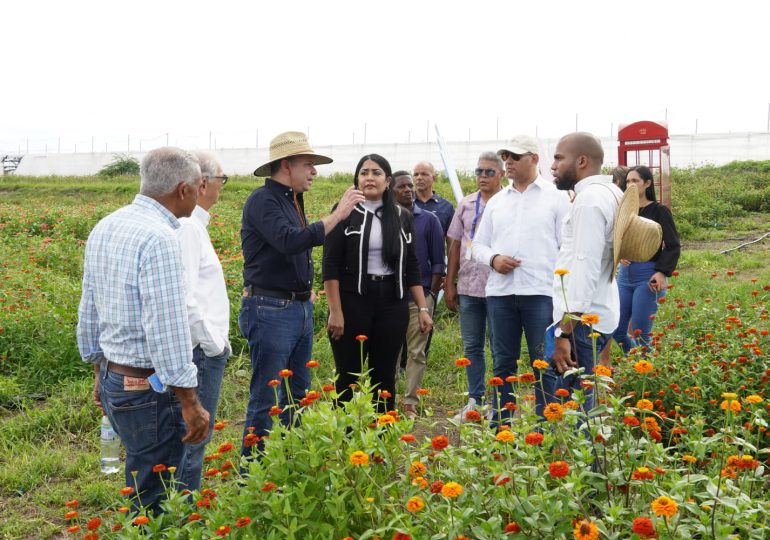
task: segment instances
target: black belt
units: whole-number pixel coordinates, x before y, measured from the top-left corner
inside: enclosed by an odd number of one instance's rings
[[[264,289],[250,285],[246,285],[243,290],[243,297],[264,296],[295,301],[308,301],[311,296],[311,291],[303,291],[299,292]]]
[[[130,377],[139,378],[146,378],[155,373],[155,369],[151,368],[141,368],[118,364],[108,361],[107,366],[107,371]]]
[[[367,280],[371,281],[380,282],[388,282],[395,281],[395,274],[378,275],[374,274],[367,274]]]

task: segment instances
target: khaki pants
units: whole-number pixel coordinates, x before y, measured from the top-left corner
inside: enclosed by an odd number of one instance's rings
[[[419,324],[419,310],[416,303],[412,302],[409,305],[409,322],[406,335],[407,365],[406,370],[406,385],[405,394],[403,400],[404,404],[409,404],[417,406],[419,403],[419,397],[416,392],[421,386],[427,362],[427,358],[425,352],[425,347],[429,337],[429,333],[421,334]],[[434,307],[434,301],[432,296],[428,295],[426,298],[426,304],[432,318]]]

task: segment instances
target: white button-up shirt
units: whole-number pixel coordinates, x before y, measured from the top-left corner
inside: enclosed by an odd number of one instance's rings
[[[563,226],[561,247],[556,265],[556,269],[565,269],[570,272],[562,278],[553,275],[553,291],[554,321],[560,321],[566,311],[599,315],[599,323],[593,327],[601,333],[608,334],[616,329],[619,319],[619,299],[617,285],[611,281],[613,262],[613,227],[618,206],[623,194],[612,182],[612,176],[597,175],[584,178],[575,185],[575,198]]]
[[[177,231],[185,277],[186,299],[192,346],[200,346],[206,356],[216,356],[222,353],[226,345],[229,346],[228,336],[230,308],[222,266],[211,242],[207,229],[210,219],[209,213],[200,206],[196,206],[190,218],[183,218],[179,220],[181,226]]]
[[[566,193],[560,191],[539,175],[522,193],[510,185],[491,198],[487,204],[472,245],[472,256],[474,261],[488,265],[492,256],[497,254],[508,256],[521,261],[521,265],[505,275],[491,270],[486,285],[486,296],[527,295],[552,295],[552,279],[561,240],[561,224],[569,209],[569,199]]]

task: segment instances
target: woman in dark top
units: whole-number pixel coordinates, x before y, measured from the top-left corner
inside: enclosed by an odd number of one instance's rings
[[[386,391],[389,396],[380,402],[381,412],[395,409],[395,380],[396,366],[408,324],[407,288],[418,306],[421,333],[429,332],[432,323],[423,292],[415,244],[416,238],[413,216],[396,204],[390,185],[392,173],[388,161],[375,153],[361,158],[355,170],[354,185],[363,192],[366,200],[358,206],[326,236],[324,243],[323,278],[329,308],[328,331],[337,373],[336,388],[340,401],[348,401],[352,394],[350,386],[358,380],[356,374],[364,372],[364,362],[368,360],[368,367],[375,392]],[[365,336],[362,359],[358,336]]]
[[[620,320],[613,336],[625,353],[636,346],[649,346],[653,320],[658,308],[658,299],[665,295],[667,288],[667,279],[675,269],[680,255],[680,241],[671,212],[667,207],[657,202],[651,170],[645,166],[637,166],[630,169],[626,178],[628,184],[636,184],[639,194],[639,216],[658,222],[662,228],[662,244],[657,253],[647,262],[631,262],[621,260],[621,267],[617,277],[620,300]],[[629,322],[633,336],[628,336]]]

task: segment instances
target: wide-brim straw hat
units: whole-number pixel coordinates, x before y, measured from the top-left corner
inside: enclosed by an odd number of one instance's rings
[[[656,222],[639,216],[639,199],[637,185],[629,184],[621,200],[617,213],[614,227],[613,250],[614,259],[613,274],[620,260],[624,259],[634,262],[645,262],[650,260],[658,251],[662,243],[662,227]]]
[[[307,137],[303,132],[290,131],[279,134],[271,140],[269,151],[269,161],[259,166],[254,172],[254,176],[265,177],[270,175],[271,164],[279,160],[294,156],[306,155],[314,157],[314,165],[333,163],[332,158],[318,154],[313,149],[309,144]]]

